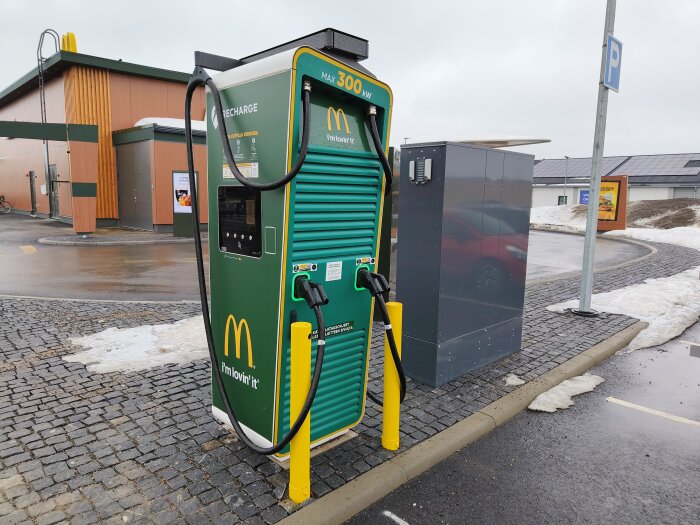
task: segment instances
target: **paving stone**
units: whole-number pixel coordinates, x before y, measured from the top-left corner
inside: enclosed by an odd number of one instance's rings
[[[62,511],[53,511],[43,515],[39,516],[36,520],[36,525],[50,525],[61,522],[65,519],[65,515]]]
[[[109,327],[126,328],[139,325],[172,322],[201,314],[197,304],[167,305],[152,303],[91,303],[2,298],[0,304],[0,400],[0,443],[0,458],[4,479],[0,481],[0,523],[32,522],[62,511],[71,523],[117,522],[125,515],[130,522],[245,523],[273,523],[285,517],[287,511],[280,504],[286,493],[289,473],[275,463],[248,450],[210,417],[210,369],[207,360],[128,373],[94,374],[78,363],[64,363],[59,356],[74,351],[67,342],[69,337],[96,333]],[[636,322],[633,318],[610,314],[591,320],[546,311],[547,305],[578,297],[578,277],[528,284],[526,291],[522,351],[435,389],[409,381],[401,429],[401,451],[451,426],[509,391],[502,378],[512,372],[529,381]],[[312,493],[318,498],[396,455],[381,448],[381,411],[370,402],[356,431],[359,436],[314,458],[312,465]],[[632,273],[626,267],[596,274],[595,289],[605,291],[676,273],[700,265],[700,253],[694,250],[656,243],[658,252],[637,263]],[[373,388],[381,384],[383,334],[379,328],[373,332],[369,374]],[[47,501],[59,506],[37,510],[29,517],[28,510]]]
[[[265,523],[270,524],[276,523],[286,517],[287,513],[282,507],[278,505],[274,505],[262,511],[261,517]]]

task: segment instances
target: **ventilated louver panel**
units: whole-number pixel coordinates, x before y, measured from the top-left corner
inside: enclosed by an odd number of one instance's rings
[[[371,153],[339,150],[312,146],[294,183],[295,198],[290,220],[291,265],[308,262],[320,263],[350,259],[353,266],[356,257],[373,256],[376,252],[377,232],[380,214],[381,187],[383,174],[377,157]],[[328,436],[340,428],[356,423],[362,414],[366,368],[368,333],[363,327],[352,331],[327,337],[324,364],[318,391],[312,408],[311,425],[311,437],[314,441],[319,436]],[[289,390],[284,390],[281,397],[280,420],[283,431],[279,435],[285,434],[289,427]],[[282,384],[289,384],[289,349],[281,362]],[[343,300],[334,294],[334,301]],[[315,345],[311,355],[316,356]]]
[[[379,207],[380,164],[373,154],[362,152],[342,152],[312,147],[296,180],[296,194],[293,220],[292,243],[292,263],[308,261],[322,262],[350,256],[369,255],[374,253]]]
[[[355,330],[355,331],[337,335],[327,340],[321,380],[312,408],[311,427],[311,437],[329,435],[338,425],[338,421],[347,421],[348,426],[356,421],[362,410],[362,405],[365,370],[365,361],[363,349],[367,343],[367,334],[365,330]],[[286,422],[284,433],[288,430],[290,404],[288,389],[282,397],[281,411],[282,421]],[[289,385],[290,355],[287,351],[282,368],[286,371],[282,383]],[[312,366],[315,365],[315,349],[312,354]]]

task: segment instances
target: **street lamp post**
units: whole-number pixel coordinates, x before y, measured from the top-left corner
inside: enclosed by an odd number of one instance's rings
[[[567,184],[568,166],[568,162],[570,157],[566,156],[564,156],[566,160],[565,162],[565,166],[564,187],[564,205],[568,205],[567,194]]]

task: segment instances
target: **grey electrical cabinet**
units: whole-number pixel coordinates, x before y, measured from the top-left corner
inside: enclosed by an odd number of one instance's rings
[[[397,296],[404,306],[402,361],[408,377],[433,386],[438,386],[507,355],[520,350],[521,340],[534,158],[530,155],[457,143],[437,142],[405,145],[401,149],[400,186],[401,208],[398,221]]]

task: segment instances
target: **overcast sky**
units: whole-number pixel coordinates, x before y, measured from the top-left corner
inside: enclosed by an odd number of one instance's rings
[[[79,0],[0,0],[0,90],[34,67],[39,33],[49,26],[61,34],[72,30],[77,36],[78,52],[182,71],[192,70],[194,49],[239,58],[323,28],[332,27],[366,38],[370,43],[370,58],[363,64],[391,86],[395,95],[391,145],[410,142],[472,138],[525,136],[551,139],[552,143],[519,148],[542,158],[591,155],[606,0],[554,0],[370,1],[334,2],[330,0],[246,1],[121,0],[110,2]],[[615,34],[624,43],[620,94],[610,93],[605,155],[700,152],[700,62],[700,0],[618,0]]]

